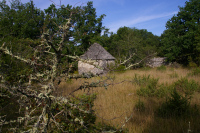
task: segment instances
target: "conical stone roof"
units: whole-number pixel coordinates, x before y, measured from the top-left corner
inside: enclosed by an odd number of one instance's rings
[[[81,55],[80,58],[84,59],[99,60],[115,60],[115,58],[108,52],[99,44],[97,43],[95,43],[89,47],[85,54]]]

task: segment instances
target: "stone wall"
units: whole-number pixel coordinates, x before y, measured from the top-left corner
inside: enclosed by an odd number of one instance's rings
[[[98,67],[100,68],[98,68],[93,65],[86,63],[85,63],[81,61],[78,62],[78,70],[79,74],[88,73],[90,72],[96,75],[103,74],[106,72],[106,69],[108,65],[112,63],[113,65],[114,61],[112,60],[107,60],[109,61],[103,60],[105,61],[101,60],[98,60],[98,61],[93,64],[100,66]]]
[[[151,58],[151,59],[147,61],[146,65],[150,67],[154,67],[152,68],[157,67],[159,67],[166,64],[166,57],[153,57],[155,58]]]

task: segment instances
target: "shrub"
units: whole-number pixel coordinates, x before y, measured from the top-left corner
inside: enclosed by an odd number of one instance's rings
[[[114,71],[119,72],[125,72],[125,68],[127,68],[123,65],[119,65]]]
[[[158,80],[160,79],[150,78],[150,75],[146,76],[146,75],[141,76],[143,77],[139,76],[138,77],[135,73],[135,76],[133,80],[136,84],[140,85],[141,87],[138,91],[137,89],[137,94],[140,96],[147,96],[145,97],[150,96],[155,96],[157,90],[158,84]]]
[[[159,85],[158,83],[159,79],[154,78],[150,78],[150,75],[146,76],[141,76],[143,77],[135,75],[134,79],[133,80],[136,84],[140,85],[140,89],[136,91],[139,96],[150,97],[154,97],[154,96],[158,97],[162,97],[167,96],[167,94],[172,90],[169,87],[163,84]]]
[[[189,56],[188,59],[188,67],[192,68],[197,67],[197,64],[193,61],[191,56]]]
[[[177,90],[178,90],[184,93],[185,95],[185,96],[189,97],[196,91],[200,91],[200,87],[198,83],[193,80],[189,80],[186,78],[181,78],[181,79],[174,83],[172,86],[174,88]]]
[[[159,79],[151,78],[150,79],[150,75],[146,76],[147,75],[140,76],[139,77],[136,73],[133,79],[133,83],[134,82],[139,85],[142,86],[146,86],[150,84],[155,85],[153,86],[157,85]]]
[[[156,90],[155,95],[156,96],[160,98],[165,97],[172,91],[170,87],[166,85],[162,84],[161,85],[160,84]]]
[[[189,76],[200,76],[200,68],[199,67],[197,67],[191,70],[193,71],[187,75]]]
[[[167,101],[163,103],[158,109],[157,114],[162,117],[179,117],[186,114],[189,110],[190,106],[190,104],[189,100],[185,97],[184,97],[178,93],[176,89],[173,89],[175,90],[171,93],[171,97],[165,100]]]
[[[145,110],[144,102],[139,99],[135,105],[135,107],[134,107],[137,111],[142,112],[146,111]]]

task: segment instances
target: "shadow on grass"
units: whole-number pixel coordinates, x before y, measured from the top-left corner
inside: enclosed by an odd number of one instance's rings
[[[199,108],[196,104],[194,105],[190,105],[189,110],[188,112],[183,115],[177,116],[172,115],[170,116],[165,117],[158,115],[157,109],[158,110],[162,104],[159,103],[156,98],[146,98],[144,104],[145,102],[144,107],[141,108],[144,110],[138,110],[135,108],[134,107],[135,112],[133,117],[130,121],[131,124],[136,125],[141,128],[142,125],[142,133],[191,133],[188,131],[192,131],[192,133],[199,133],[200,129],[200,125],[199,127],[200,121],[200,113]],[[144,109],[145,107],[145,111]]]

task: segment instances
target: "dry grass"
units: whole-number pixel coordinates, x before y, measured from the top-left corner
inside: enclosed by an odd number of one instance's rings
[[[121,127],[121,126],[125,121],[125,117],[130,117],[132,114],[132,118],[126,123],[125,129],[126,127],[130,133],[153,132],[157,131],[158,132],[186,132],[188,128],[188,122],[191,121],[191,128],[196,128],[196,122],[198,121],[200,124],[200,121],[193,117],[185,119],[185,121],[178,120],[173,118],[166,119],[155,117],[155,110],[161,103],[165,99],[153,97],[140,97],[136,94],[136,90],[139,89],[139,86],[130,82],[123,82],[123,83],[111,86],[109,86],[107,90],[104,88],[95,88],[89,92],[92,93],[97,93],[97,98],[95,101],[95,105],[94,109],[98,117],[97,122],[101,122],[113,125],[117,127]],[[138,69],[140,70],[130,70],[123,73],[118,73],[110,74],[109,76],[115,77],[115,83],[125,80],[132,80],[135,74],[142,76],[144,75],[149,76],[155,78],[159,78],[159,84],[165,83],[163,84],[169,85],[182,78],[187,76],[190,70],[182,68],[174,69],[176,68],[167,68],[166,71],[160,71],[155,68],[148,70]],[[90,82],[98,80],[100,78],[95,78],[86,80],[84,79],[74,80],[66,82],[62,82],[59,86],[63,96],[65,96],[70,92],[75,89],[84,82]],[[139,99],[144,103],[145,109],[144,111],[136,111],[135,106]],[[200,93],[195,93],[191,101],[192,104],[198,104],[199,106],[200,100]],[[192,79],[200,83],[200,76],[192,76],[187,79]],[[75,94],[80,94],[85,93],[82,91],[80,91]],[[193,129],[194,132],[199,129]],[[179,126],[178,130],[175,129]]]

